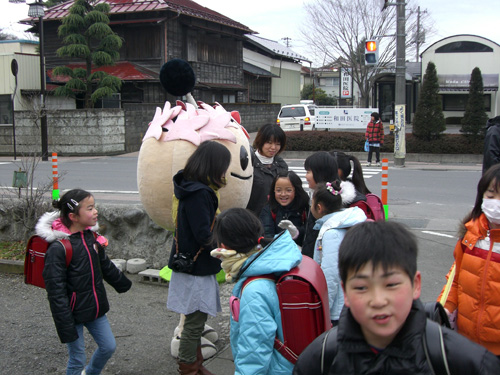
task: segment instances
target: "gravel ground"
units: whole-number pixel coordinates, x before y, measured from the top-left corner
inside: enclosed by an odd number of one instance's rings
[[[170,341],[178,321],[178,315],[166,309],[168,287],[141,283],[138,275],[127,275],[133,282],[132,288],[125,294],[117,294],[112,287],[107,284],[107,292],[111,307],[108,315],[117,343],[117,350],[101,374],[105,375],[126,375],[151,374],[176,375],[176,361],[170,354]],[[49,308],[45,290],[24,283],[22,275],[0,274],[0,339],[3,347],[0,353],[0,374],[11,375],[46,374],[65,374],[67,355],[66,346],[59,341]],[[223,312],[215,318],[209,317],[208,323],[219,333],[219,340],[216,344],[219,350],[229,343],[229,311],[228,302],[232,285],[223,283],[220,289]],[[88,359],[96,347],[90,335],[84,330],[86,334],[85,339]]]

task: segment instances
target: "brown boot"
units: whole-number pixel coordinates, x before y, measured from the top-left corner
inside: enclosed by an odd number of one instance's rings
[[[197,358],[196,363],[198,363],[198,375],[216,375],[212,373],[203,366],[203,361],[204,361],[201,349],[201,346],[198,346],[197,349]]]
[[[190,363],[186,363],[178,361],[178,373],[182,375],[195,375],[199,374],[199,364],[197,359],[195,362]]]

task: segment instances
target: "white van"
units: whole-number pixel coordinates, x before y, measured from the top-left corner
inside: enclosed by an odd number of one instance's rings
[[[281,108],[277,118],[277,125],[281,127],[283,131],[295,131],[306,130],[310,131],[315,129],[315,115],[316,105],[312,103],[308,104],[304,104],[286,105]],[[301,130],[301,123],[303,128]]]

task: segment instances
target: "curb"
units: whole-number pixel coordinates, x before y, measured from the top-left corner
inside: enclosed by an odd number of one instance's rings
[[[24,272],[24,261],[16,260],[10,260],[0,259],[0,272],[2,273],[19,274],[23,274]]]

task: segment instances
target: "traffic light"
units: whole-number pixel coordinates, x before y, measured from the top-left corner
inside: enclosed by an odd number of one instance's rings
[[[367,40],[365,43],[365,65],[370,65],[370,66],[379,64],[378,63],[379,58],[378,45],[378,41],[374,40]]]

